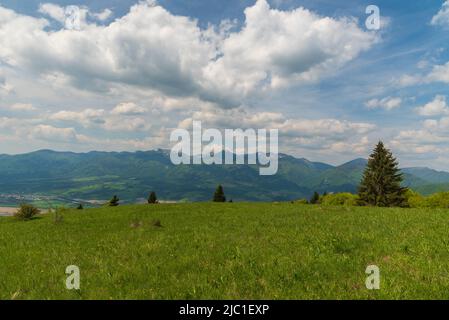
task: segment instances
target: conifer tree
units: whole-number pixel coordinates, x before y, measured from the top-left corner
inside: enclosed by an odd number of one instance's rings
[[[216,190],[214,194],[213,201],[214,202],[226,202],[226,199],[223,188],[221,185],[219,185]]]
[[[319,193],[315,191],[311,199],[310,200],[310,204],[318,204],[320,199],[320,197]]]
[[[158,202],[157,199],[156,193],[154,191],[152,192],[151,192],[148,199],[148,203],[151,204],[156,204]]]
[[[406,205],[406,200],[405,193],[407,192],[407,188],[402,187],[401,183],[403,179],[402,174],[399,169],[397,160],[393,156],[390,150],[386,149],[383,143],[380,141],[375,148],[368,161],[359,189],[359,196],[361,204],[365,205],[385,207],[402,206]]]
[[[118,197],[115,194],[112,199],[109,201],[108,206],[114,207],[119,205],[119,201],[120,201]]]

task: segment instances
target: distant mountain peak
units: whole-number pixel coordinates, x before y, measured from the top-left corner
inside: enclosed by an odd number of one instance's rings
[[[337,168],[353,169],[358,168],[364,168],[369,160],[362,158],[358,158],[353,160],[352,160],[341,165]]]
[[[170,150],[164,149],[153,150],[130,152],[117,152],[93,151],[84,153],[62,152],[50,150],[40,150],[29,154],[1,156],[0,167],[0,194],[34,194],[90,200],[109,198],[116,193],[123,199],[130,200],[146,197],[149,191],[154,190],[161,199],[168,199],[196,201],[207,201],[217,184],[223,184],[227,195],[237,201],[282,201],[309,197],[315,192],[356,192],[367,161],[361,157],[338,166],[334,166],[320,162],[315,162],[283,153],[279,153],[279,170],[277,176],[261,177],[254,166],[249,165],[229,166],[221,165],[175,166],[170,159]],[[404,169],[404,185],[427,194],[434,190],[449,190],[449,173],[420,167]]]

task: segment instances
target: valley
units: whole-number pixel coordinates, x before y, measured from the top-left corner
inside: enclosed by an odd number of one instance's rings
[[[259,176],[258,166],[250,165],[172,165],[168,150],[159,150],[135,152],[96,152],[82,153],[60,152],[42,150],[36,152],[18,155],[0,155],[0,206],[15,206],[23,202],[29,202],[41,207],[60,205],[72,206],[80,203],[86,206],[94,207],[107,201],[114,195],[118,195],[123,203],[139,203],[144,202],[150,191],[155,191],[161,200],[173,202],[209,201],[216,186],[221,183],[224,187],[227,198],[236,201],[287,201],[310,197],[314,191],[321,193],[356,192],[366,163],[366,159],[357,159],[338,166],[297,158],[283,154],[279,154],[279,170],[276,176]],[[449,190],[449,173],[441,172],[427,168],[404,168],[404,185],[424,194]]]

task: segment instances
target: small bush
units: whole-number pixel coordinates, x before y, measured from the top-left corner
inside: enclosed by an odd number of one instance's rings
[[[213,202],[226,202],[226,197],[224,193],[223,187],[220,185],[218,185],[213,197]]]
[[[17,219],[22,220],[29,220],[41,213],[39,209],[31,205],[27,204],[22,204],[18,210],[14,215]]]
[[[424,198],[424,206],[428,208],[449,208],[449,192],[439,192],[441,193],[436,193]]]
[[[300,204],[307,204],[309,203],[307,199],[300,199],[298,200],[297,200],[293,203]]]
[[[159,220],[153,220],[151,223],[151,225],[155,227],[160,227],[158,228],[162,227],[161,221]]]
[[[149,196],[147,201],[149,205],[150,204],[157,204],[158,202],[157,197],[155,192],[153,192],[155,191],[151,192]]]
[[[425,207],[426,203],[425,197],[424,197],[418,193],[410,189],[406,192],[405,196],[407,205],[407,206],[411,208],[421,208]]]
[[[426,197],[419,194],[419,193],[409,190],[406,194],[407,203],[409,208],[449,208],[449,192],[442,192],[433,194]]]
[[[319,204],[321,199],[319,193],[315,191],[309,202],[311,204]]]
[[[115,194],[112,199],[108,202],[108,206],[113,207],[119,206],[120,200]]]
[[[358,196],[350,193],[339,193],[335,194],[328,194],[322,197],[320,201],[321,204],[325,206],[356,206],[358,202]]]

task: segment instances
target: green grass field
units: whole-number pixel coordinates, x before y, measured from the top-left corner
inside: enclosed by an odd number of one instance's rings
[[[0,299],[301,299],[449,299],[449,210],[389,209],[350,207],[325,207],[284,203],[260,204],[256,203],[212,204],[196,204],[128,206],[65,212],[63,223],[55,224],[52,215],[46,215],[27,222],[18,221],[12,218],[0,218]],[[381,273],[381,290],[370,291],[365,288],[366,267],[372,264],[379,266]],[[81,291],[69,291],[65,287],[67,265],[78,265],[81,271]],[[158,218],[164,227],[155,227],[151,222]]]

